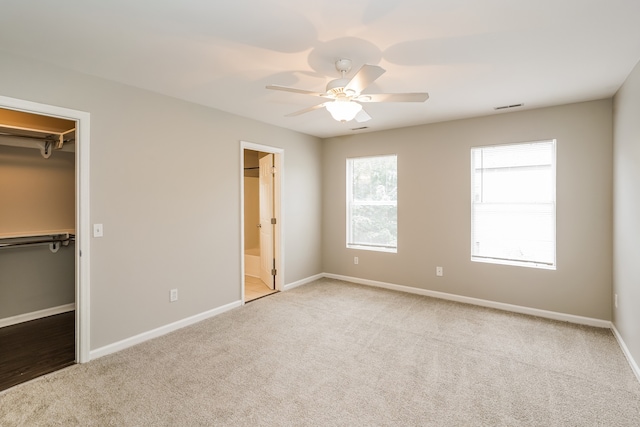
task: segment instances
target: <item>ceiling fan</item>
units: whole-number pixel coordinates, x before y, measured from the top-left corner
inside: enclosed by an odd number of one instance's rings
[[[350,71],[352,63],[350,59],[338,59],[335,64],[336,68],[341,74],[341,78],[332,80],[327,84],[325,93],[321,93],[278,85],[267,85],[267,89],[284,91],[314,96],[329,99],[329,101],[288,114],[287,117],[300,115],[317,109],[325,107],[336,121],[346,122],[354,119],[359,122],[369,121],[371,117],[363,108],[361,103],[376,102],[425,102],[429,97],[428,93],[395,93],[373,94],[362,94],[363,90],[372,83],[386,71],[380,66],[364,64],[352,78],[346,78],[346,74]]]

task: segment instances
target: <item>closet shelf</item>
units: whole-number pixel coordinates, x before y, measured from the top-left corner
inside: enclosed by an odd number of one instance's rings
[[[4,233],[0,233],[0,239],[28,238],[46,237],[54,235],[55,236],[65,234],[75,234],[75,229],[54,229],[50,230],[27,231]]]
[[[75,127],[64,131],[54,131],[0,124],[0,144],[4,145],[22,147],[39,148],[44,158],[49,158],[53,149],[60,150],[64,149],[64,144],[75,143]],[[25,145],[25,142],[31,142],[31,145]],[[75,151],[73,150],[63,150],[66,151]]]

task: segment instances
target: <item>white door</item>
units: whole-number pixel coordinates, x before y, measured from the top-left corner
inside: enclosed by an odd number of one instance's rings
[[[260,221],[260,278],[269,288],[274,289],[274,278],[271,271],[274,267],[274,225],[272,224],[273,212],[273,162],[274,154],[268,154],[259,160],[259,199]]]

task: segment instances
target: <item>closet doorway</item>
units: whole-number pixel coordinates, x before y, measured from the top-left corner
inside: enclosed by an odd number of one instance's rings
[[[281,196],[283,153],[280,149],[244,142],[241,145],[242,228],[241,246],[242,250],[242,298],[243,303],[255,300],[282,290],[282,257],[281,240],[282,231]]]
[[[80,153],[79,144],[81,136],[88,136],[89,114],[0,96],[0,234],[0,391],[7,388],[73,364],[88,361],[88,303],[88,246],[81,230],[88,226],[88,200],[82,200],[81,185],[88,181],[88,144],[84,158]],[[81,244],[84,251],[81,258]]]

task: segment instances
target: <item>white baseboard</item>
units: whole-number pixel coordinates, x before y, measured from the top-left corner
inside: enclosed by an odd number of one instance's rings
[[[573,315],[526,307],[480,299],[433,291],[376,281],[371,280],[333,274],[323,273],[322,277],[346,281],[359,284],[383,288],[437,298],[513,312],[584,325],[611,329],[636,378],[640,381],[640,368],[634,359],[616,327],[612,322],[604,320]]]
[[[328,278],[404,292],[507,311],[578,324],[611,329],[631,367],[636,377],[640,382],[640,370],[615,326],[609,321],[526,307],[440,292],[427,290],[377,281],[327,273],[321,273],[283,286],[285,291],[307,284],[319,279]],[[140,334],[112,344],[90,351],[90,360],[92,360],[122,350],[150,339],[155,338],[215,316],[241,306],[241,300],[226,305]],[[5,319],[0,319],[0,328],[6,322],[14,319],[37,315],[34,319],[73,310],[75,305],[71,304],[66,306],[62,306]],[[8,324],[20,323],[19,320]],[[61,310],[55,312],[51,310]]]
[[[326,274],[322,273],[291,283],[287,284],[284,286],[284,290],[286,291],[294,288],[300,286],[310,283],[321,278],[326,277]]]
[[[442,299],[507,311],[578,324],[604,328],[611,328],[611,321],[585,317],[550,311],[503,303],[435,291],[426,290],[417,288],[358,278],[324,273],[324,277],[393,290],[405,292]]]
[[[75,303],[68,304],[23,314],[18,315],[2,319],[0,319],[0,328],[17,324],[50,316],[59,314],[75,310]]]
[[[634,359],[629,350],[627,346],[619,332],[615,326],[615,325],[612,321],[611,329],[629,364],[632,370],[639,382],[640,382],[640,368]]]
[[[242,305],[242,301],[237,301],[221,307],[190,317],[137,335],[105,346],[94,350],[91,350],[89,360],[93,360],[127,348],[143,342],[169,333],[181,328],[188,326],[238,307]],[[323,278],[324,274],[318,274],[283,286],[285,291],[314,281]]]
[[[182,328],[199,322],[218,315],[243,305],[241,301],[236,301],[214,309],[183,319],[166,325],[137,335],[103,347],[90,351],[90,361],[109,354],[114,353],[143,342],[166,334]]]

